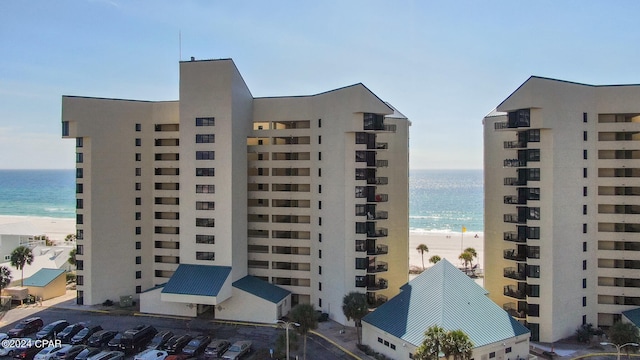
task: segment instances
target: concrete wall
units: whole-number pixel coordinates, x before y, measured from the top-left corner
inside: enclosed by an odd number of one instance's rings
[[[162,288],[151,290],[140,294],[140,312],[145,313],[181,316],[196,317],[197,315],[197,308],[195,305],[190,307],[189,304],[181,303],[167,302],[161,301],[161,294]]]
[[[239,289],[233,287],[232,296],[230,299],[219,304],[215,309],[215,319],[245,321],[263,323],[274,323],[282,316],[288,314],[291,307],[291,300],[289,295],[277,304],[268,301]],[[278,306],[283,311],[278,315]]]
[[[25,286],[28,290],[29,294],[34,296],[37,299],[46,300],[60,296],[65,295],[66,293],[66,275],[67,274],[63,273],[47,285],[43,287],[29,286]]]

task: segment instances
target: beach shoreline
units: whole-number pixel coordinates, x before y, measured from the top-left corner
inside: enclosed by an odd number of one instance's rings
[[[42,217],[18,215],[0,215],[0,227],[1,229],[4,225],[21,223],[26,225],[36,236],[43,235],[48,236],[51,241],[58,242],[64,242],[64,240],[67,235],[76,233],[75,225],[75,219],[71,218]]]

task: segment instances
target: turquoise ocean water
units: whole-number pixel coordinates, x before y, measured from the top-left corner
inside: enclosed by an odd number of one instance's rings
[[[483,170],[411,170],[410,175],[410,229],[420,231],[448,231],[459,232],[464,225],[468,232],[483,232]],[[75,170],[0,170],[0,215],[16,215],[46,217],[75,218]]]

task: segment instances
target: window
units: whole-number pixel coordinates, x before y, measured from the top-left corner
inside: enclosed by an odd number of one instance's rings
[[[83,255],[83,247],[84,249],[83,245],[76,245],[76,255]],[[6,260],[9,260],[10,258],[10,257],[9,255],[9,259]]]
[[[318,266],[318,274],[321,275],[322,273],[322,266]]]
[[[141,125],[140,123],[136,123],[135,126],[135,130],[136,132],[140,132],[141,130]]]
[[[582,325],[586,325],[587,323],[587,319],[586,315],[583,315],[582,318]]]
[[[588,116],[586,112],[584,113],[583,114],[583,122],[586,123],[588,122]]]
[[[62,136],[69,136],[70,129],[69,125],[69,121],[62,121]]]
[[[136,138],[135,141],[135,146],[141,146],[141,140],[140,138]]]
[[[136,241],[135,244],[135,249],[139,250],[140,248],[141,250],[141,243],[140,241]]]
[[[136,235],[140,235],[141,233],[141,227],[135,227],[135,233]]]
[[[321,161],[322,159],[322,153],[320,152],[318,152],[318,160]]]
[[[582,288],[585,289],[587,288],[587,280],[588,279],[584,278],[582,280]]]
[[[84,270],[83,261],[84,260],[76,260],[76,269],[79,270]]]
[[[586,215],[587,213],[587,205],[583,205],[583,215]]]
[[[83,199],[76,199],[76,209],[83,209]]]
[[[79,193],[83,193],[83,184],[79,183],[77,184],[76,185],[76,193],[81,194]]]
[[[215,176],[215,169],[213,168],[196,168],[196,176]]]
[[[490,352],[489,357],[490,358],[495,358],[495,352]]]
[[[322,124],[322,119],[318,119],[318,128],[321,128]]]
[[[213,252],[196,252],[196,260],[201,260],[214,261],[215,259],[215,253]]]
[[[83,163],[83,153],[76,153],[76,163]]]
[[[320,183],[318,186],[318,193],[322,193],[322,186]]]
[[[215,185],[196,185],[196,193],[215,193]]]
[[[141,256],[136,256],[135,261],[136,264],[141,264]]]
[[[195,119],[196,123],[196,126],[214,126],[215,124],[215,118],[213,117],[203,117],[201,118],[197,118]]]
[[[540,239],[540,228],[538,227],[528,227],[527,230],[527,238],[532,239]]]
[[[211,218],[196,218],[196,226],[199,227],[214,227],[215,225],[215,219]]]
[[[587,135],[587,131],[583,131],[583,140],[586,141],[587,141],[588,137]]]
[[[363,270],[363,269],[367,269],[368,265],[368,259],[366,258],[356,258],[355,261],[355,268]]]
[[[587,233],[587,224],[585,224],[587,223],[583,224],[583,233]]]
[[[320,134],[318,137],[318,144],[321,144],[322,142],[322,138]]]
[[[583,196],[587,196],[588,190],[587,192],[587,187],[583,187]]]
[[[83,139],[82,137],[78,137],[77,139],[76,137],[76,147],[83,147]]]
[[[214,160],[215,156],[215,152],[213,151],[196,151],[196,160]]]
[[[213,235],[196,235],[196,243],[201,244],[214,244],[215,242],[215,236]]]
[[[141,212],[136,212],[135,215],[135,220],[141,220]]]
[[[136,271],[135,274],[135,278],[137,279],[141,279],[142,275],[142,272],[140,271]]]
[[[136,197],[135,200],[135,204],[137,205],[141,205],[141,199],[140,197]]]
[[[318,284],[318,291],[322,291],[322,284],[320,281]]]
[[[83,229],[77,229],[76,232],[76,240],[82,240],[83,238],[83,233],[84,235]]]
[[[587,306],[587,300],[586,296],[584,297],[582,297],[582,306],[585,307]]]
[[[506,349],[505,347],[505,353],[510,353],[512,352],[512,348],[511,347],[507,347]]]
[[[211,201],[197,201],[196,204],[196,210],[214,210],[215,208],[215,202]]]
[[[322,209],[322,201],[318,201],[318,209]]]
[[[141,183],[135,183],[135,189],[136,191],[140,191],[141,189]]]
[[[135,292],[137,293],[141,293],[142,291],[142,289],[140,285],[138,285],[137,287],[136,285]]]
[[[318,251],[318,258],[322,258],[322,251],[320,248]]]
[[[587,178],[587,168],[583,168],[583,178]]]
[[[77,168],[76,171],[76,178],[83,178],[83,168]]]
[[[322,233],[320,233],[319,232],[318,237],[319,242],[322,242]]]
[[[76,224],[83,224],[83,214],[77,214],[76,217]]]
[[[136,153],[135,156],[135,161],[141,161],[141,153]]]
[[[379,337],[378,336],[377,341],[382,344],[383,343],[383,339]]]
[[[587,270],[587,260],[583,260],[582,265],[583,270]]]
[[[588,157],[587,150],[585,150],[587,149],[583,150],[583,159],[587,159]]]
[[[321,308],[322,308],[322,300],[320,297],[318,300],[318,307]]]
[[[356,222],[355,233],[358,234],[365,234],[367,231],[365,222]]]
[[[583,242],[583,247],[582,245],[583,251],[584,252],[588,251],[587,250],[587,242]]]
[[[321,177],[322,176],[321,172],[322,174],[321,168],[318,168],[318,177]]]
[[[215,141],[215,134],[196,134],[196,143],[214,143]]]
[[[83,277],[84,278],[82,275],[78,275],[77,277],[76,275],[76,285],[84,285]]]
[[[141,176],[141,168],[135,168],[135,176]]]

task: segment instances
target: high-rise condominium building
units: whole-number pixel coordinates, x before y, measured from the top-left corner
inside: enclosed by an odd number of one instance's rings
[[[605,328],[620,320],[621,312],[640,306],[640,162],[640,85],[593,86],[532,76],[484,119],[485,173],[485,285],[492,299],[529,328],[535,341],[552,342],[573,335],[578,327],[588,323]]]
[[[63,138],[76,138],[77,180],[78,304],[94,304],[128,295],[140,298],[142,311],[195,315],[206,312],[222,319],[264,311],[247,300],[257,298],[277,303],[279,316],[296,303],[311,303],[340,322],[345,322],[341,308],[343,296],[352,291],[365,292],[372,306],[397,293],[400,286],[408,280],[408,119],[361,84],[309,96],[254,98],[231,59],[180,62],[180,99],[176,101],[143,101],[63,96]]]

